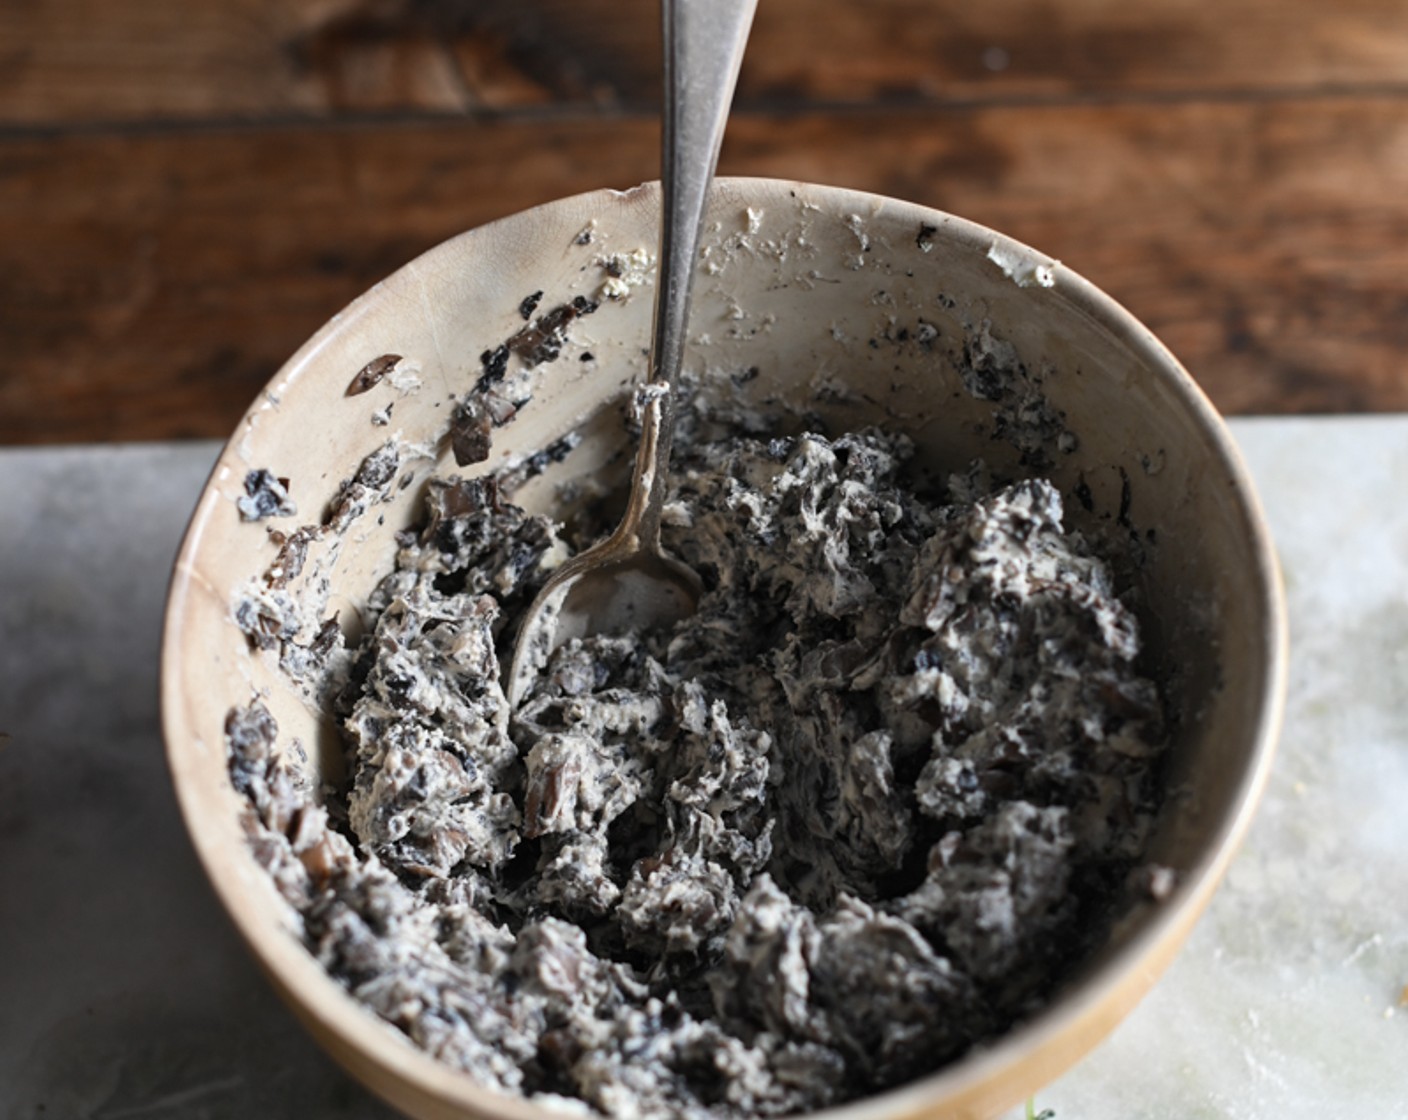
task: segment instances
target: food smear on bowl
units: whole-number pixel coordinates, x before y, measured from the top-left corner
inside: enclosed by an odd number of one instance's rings
[[[933,1071],[1034,1013],[1107,937],[1114,921],[1165,876],[1144,857],[1162,791],[1158,771],[1166,737],[1160,689],[1138,671],[1139,628],[1106,563],[1079,532],[1065,528],[1061,493],[1042,478],[1000,479],[980,461],[939,482],[919,482],[907,436],[873,429],[844,434],[760,432],[688,424],[678,439],[662,543],[704,580],[698,612],[667,631],[575,639],[558,648],[516,711],[509,711],[500,683],[515,624],[556,562],[591,543],[589,526],[566,527],[513,505],[510,475],[432,478],[420,527],[402,534],[397,562],[369,598],[369,625],[329,704],[346,740],[346,779],[317,791],[287,762],[274,719],[258,700],[231,712],[225,729],[232,778],[250,804],[245,829],[316,959],[356,998],[435,1057],[492,1088],[618,1116],[737,1117],[805,1112],[879,1092]]]

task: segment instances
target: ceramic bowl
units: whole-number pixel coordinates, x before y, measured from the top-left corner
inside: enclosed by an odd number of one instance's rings
[[[1117,1024],[1168,965],[1211,896],[1249,822],[1272,760],[1285,674],[1285,620],[1273,554],[1253,490],[1223,424],[1187,373],[1143,325],[1077,274],[994,231],[917,205],[839,189],[770,180],[719,180],[707,220],[686,365],[705,387],[771,408],[795,407],[837,430],[877,423],[912,434],[922,464],[943,471],[981,455],[1004,472],[1041,470],[1063,490],[1074,523],[1103,542],[1134,589],[1145,637],[1178,714],[1168,777],[1181,793],[1166,804],[1151,855],[1179,872],[1171,895],[1126,915],[1105,948],[1035,1018],[963,1060],[896,1090],[834,1110],[853,1117],[991,1117],[1055,1079]],[[421,479],[450,469],[454,403],[485,376],[521,406],[467,476],[519,462],[545,468],[518,496],[527,506],[550,507],[566,481],[618,477],[629,456],[620,403],[645,369],[659,196],[653,186],[567,198],[463,234],[427,252],[353,302],[294,355],[249,410],[221,455],[197,506],[175,568],[164,635],[161,699],[171,771],[191,838],[219,898],[275,987],[326,1049],[374,1092],[414,1117],[543,1117],[544,1108],[489,1092],[430,1058],[358,1005],[325,974],[292,931],[288,910],[248,848],[221,741],[227,712],[259,693],[314,779],[340,766],[336,732],[313,694],[279,669],[277,649],[256,649],[233,620],[233,602],[278,552],[268,531],[326,520],[367,457],[397,439],[395,475],[340,532],[315,543],[292,589],[327,597],[322,613],[355,637],[367,592],[392,563],[396,532],[414,522]],[[258,469],[284,480],[298,513],[261,522],[240,517],[248,477]],[[560,460],[541,453],[575,430],[583,440]]]

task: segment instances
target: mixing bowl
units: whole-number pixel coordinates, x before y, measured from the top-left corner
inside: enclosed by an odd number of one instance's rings
[[[1271,762],[1285,676],[1285,621],[1273,554],[1251,485],[1222,423],[1188,375],[1143,325],[1077,274],[1000,234],[944,213],[873,195],[779,180],[719,180],[706,227],[686,366],[705,394],[771,412],[789,411],[836,431],[876,424],[911,435],[920,469],[943,472],[981,455],[1001,474],[1043,473],[1062,490],[1070,519],[1109,555],[1144,628],[1147,668],[1163,681],[1173,718],[1166,801],[1149,856],[1177,873],[1167,897],[1137,905],[1040,1013],[961,1060],[901,1088],[834,1110],[837,1117],[989,1117],[1028,1096],[1079,1059],[1127,1013],[1169,963],[1209,900],[1249,822]],[[349,642],[363,632],[366,595],[393,563],[397,532],[415,523],[427,474],[517,468],[526,481],[515,500],[542,510],[621,478],[630,455],[622,404],[645,367],[659,198],[654,186],[567,198],[460,235],[421,256],[353,302],[307,342],[276,375],[231,436],[201,496],[175,567],[164,637],[161,697],[170,766],[190,836],[216,893],[272,983],[326,1049],[369,1088],[414,1117],[548,1115],[542,1106],[488,1091],[429,1057],[353,1001],[299,942],[290,910],[250,851],[222,745],[226,714],[258,695],[279,723],[281,743],[314,784],[338,775],[343,752],[316,685],[279,667],[285,634],[251,642],[235,605],[300,525],[324,525],[282,577],[288,595],[308,598],[310,626],[334,618]],[[509,405],[488,421],[457,406],[481,382]]]

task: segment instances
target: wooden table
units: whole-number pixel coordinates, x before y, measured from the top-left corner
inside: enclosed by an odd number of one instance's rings
[[[652,0],[10,0],[0,14],[0,444],[224,437],[267,378],[312,331],[351,298],[422,250],[456,232],[548,199],[602,186],[626,187],[656,175],[657,26]],[[1408,410],[1408,4],[1395,0],[762,0],[720,173],[789,177],[871,190],[940,207],[998,228],[1063,260],[1128,305],[1167,342],[1226,413]]]

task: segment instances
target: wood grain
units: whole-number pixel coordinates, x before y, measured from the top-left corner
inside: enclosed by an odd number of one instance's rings
[[[323,117],[372,112],[484,113],[569,108],[598,110],[654,104],[659,80],[656,4],[647,0],[13,0],[0,9],[0,122],[28,125],[163,119]],[[1138,0],[988,0],[974,4],[909,0],[762,0],[740,87],[739,108],[796,109],[824,105],[921,105],[996,100],[1390,88],[1408,93],[1408,8],[1398,0]]]
[[[577,119],[209,129],[0,138],[0,330],[7,356],[0,386],[0,443],[225,435],[268,377],[305,337],[349,299],[420,251],[455,232],[550,198],[602,186],[626,186],[654,175],[656,129],[648,118],[602,119],[588,114]],[[1226,412],[1408,409],[1408,113],[1395,97],[1346,96],[1255,102],[1030,106],[738,116],[731,127],[720,170],[853,186],[939,206],[1004,230],[1066,261],[1122,301],[1162,336]]]
[[[556,196],[655,177],[656,0],[0,0],[0,443],[223,436],[279,363],[342,304],[416,254],[455,232]],[[1408,7],[1399,0],[993,0],[965,5],[918,0],[762,0],[720,169],[846,185],[935,205],[999,228],[1065,260],[1125,303],[1160,334],[1227,412],[1408,410]]]

